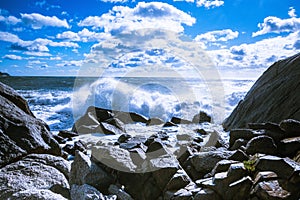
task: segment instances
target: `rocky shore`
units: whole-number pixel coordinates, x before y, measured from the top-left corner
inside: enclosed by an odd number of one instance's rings
[[[300,80],[293,75],[299,75],[300,54],[278,62],[271,66],[254,85],[244,99],[224,122],[225,131],[210,123],[211,119],[206,113],[200,112],[191,121],[174,117],[168,123],[157,118],[149,119],[135,113],[116,111],[93,107],[89,107],[84,115],[76,121],[71,131],[62,130],[56,135],[51,133],[47,124],[33,115],[26,101],[10,87],[0,83],[0,199],[39,199],[106,200],[118,199],[123,200],[151,200],[155,199],[168,200],[213,200],[248,199],[252,200],[267,199],[285,199],[298,200],[300,196],[300,142],[299,91]],[[145,129],[149,134],[138,134],[139,129]],[[99,132],[108,136],[98,137]]]

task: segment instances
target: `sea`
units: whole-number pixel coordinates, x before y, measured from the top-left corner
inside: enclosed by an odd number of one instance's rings
[[[221,123],[231,113],[234,108],[244,97],[255,81],[245,79],[239,80],[235,79],[209,80],[204,80],[192,78],[154,77],[61,77],[30,77],[12,76],[10,77],[0,77],[0,81],[12,87],[22,96],[28,101],[30,108],[36,117],[45,121],[50,127],[51,131],[56,132],[60,130],[70,130],[77,119],[85,113],[86,109],[90,106],[95,106],[109,109],[135,112],[143,115],[147,117],[158,117],[166,121],[170,120],[174,116],[190,120],[200,111],[204,111],[215,118],[215,123]]]

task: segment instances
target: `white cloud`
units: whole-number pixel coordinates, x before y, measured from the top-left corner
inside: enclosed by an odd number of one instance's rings
[[[259,23],[258,26],[260,30],[251,34],[253,35],[251,36],[255,37],[257,36],[266,34],[271,33],[294,32],[300,30],[300,18],[296,18],[295,9],[291,8],[288,14],[292,18],[285,19],[281,19],[277,17],[273,16],[269,16],[265,18],[263,23]]]
[[[70,61],[64,61],[61,63],[56,64],[56,66],[61,67],[81,67],[84,62],[83,60],[72,60]]]
[[[10,42],[12,43],[16,43],[20,41],[19,37],[16,35],[8,32],[4,32],[0,31],[0,41]]]
[[[209,44],[209,45],[213,44],[216,45],[217,43],[215,42],[225,42],[229,40],[232,40],[238,37],[239,33],[238,31],[233,31],[230,29],[225,29],[223,30],[219,30],[213,31],[198,35],[195,37],[195,41],[197,41],[205,44],[205,45]]]
[[[104,32],[109,33],[109,32],[116,33],[126,32],[134,30],[152,28],[158,28],[179,32],[183,32],[184,28],[182,25],[183,24],[191,26],[195,23],[196,19],[192,17],[188,14],[178,9],[173,6],[166,3],[158,2],[151,2],[147,3],[143,2],[139,2],[134,8],[130,8],[125,6],[114,6],[111,11],[100,16],[90,16],[79,22],[78,26],[90,26],[94,29],[104,29]]]
[[[202,7],[202,6],[209,9],[210,8],[219,7],[223,5],[224,5],[224,1],[220,0],[196,0],[196,4],[198,7]]]
[[[48,57],[53,56],[49,53],[45,52],[29,51],[25,51],[27,52],[23,52],[23,54],[31,56],[46,57]]]
[[[4,16],[0,16],[0,22],[3,22],[9,25],[16,25],[16,24],[21,22],[21,20],[13,16],[7,16],[9,17]]]
[[[44,16],[40,14],[36,13],[28,14],[22,14],[21,12],[21,17],[23,22],[28,25],[32,27],[34,29],[40,29],[43,27],[48,26],[57,27],[61,27],[70,28],[69,24],[67,23],[66,19],[62,20],[58,18],[55,16],[49,17],[51,16]]]
[[[32,41],[25,41],[21,39],[16,35],[8,32],[1,32],[0,30],[0,41],[3,41],[13,43],[11,46],[11,49],[16,50],[31,51],[48,52],[49,50],[47,46],[58,47],[78,48],[79,48],[79,45],[77,43],[71,42],[56,42],[48,39],[38,38]]]
[[[296,10],[292,7],[290,7],[288,13],[288,14],[291,18],[296,17],[297,17],[296,12]]]
[[[87,30],[89,29],[84,28],[84,29],[80,31],[77,33],[71,31],[67,31],[62,33],[57,34],[56,37],[58,39],[68,40],[73,41],[90,42],[97,41],[103,41],[101,40],[107,39],[108,35],[107,33],[102,33],[104,32],[98,33],[91,31]]]
[[[12,60],[22,60],[22,57],[20,56],[15,55],[11,54],[9,54],[4,56],[1,58]]]
[[[250,68],[254,69],[258,67],[259,68],[265,68],[271,65],[275,61],[295,54],[299,52],[300,46],[297,46],[297,41],[298,43],[300,35],[299,31],[294,33],[290,33],[287,37],[280,36],[272,38],[264,39],[254,43],[248,44],[243,44],[226,49],[208,51],[208,52],[214,60],[217,65],[221,67],[243,68]]]

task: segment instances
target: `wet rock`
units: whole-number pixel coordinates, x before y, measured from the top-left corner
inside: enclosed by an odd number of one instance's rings
[[[48,190],[54,185],[58,185],[62,187],[67,189],[69,188],[68,177],[70,167],[68,162],[62,158],[50,155],[44,154],[32,154],[18,161],[7,165],[0,170],[0,199],[6,199],[13,198],[17,199],[17,197],[31,199],[37,196],[41,196],[41,200],[46,197],[42,194],[48,193],[49,197],[56,196],[62,199],[64,198],[60,195],[55,195],[52,191]]]
[[[194,132],[195,132],[202,135],[208,135],[208,133],[203,129],[195,129]]]
[[[68,141],[65,140],[68,140],[62,137],[57,135],[53,135],[54,139],[60,144],[64,144]]]
[[[106,122],[101,122],[99,127],[98,125],[98,129],[97,132],[103,133],[109,135],[119,135],[123,134],[125,129],[122,126],[121,128],[118,126],[113,125],[115,124],[111,124],[105,121]]]
[[[250,177],[248,176],[247,176],[229,185],[229,189],[226,194],[226,198],[229,199],[237,200],[244,199],[248,199],[250,195],[250,191],[252,186],[252,181]]]
[[[120,119],[123,123],[127,124],[140,122],[141,123],[147,123],[148,121],[148,120],[145,116],[132,112],[125,112],[117,111],[113,111],[115,114],[117,119]]]
[[[255,185],[260,182],[272,180],[278,179],[278,178],[277,174],[271,171],[261,171],[263,172],[258,172],[255,177],[254,181],[254,185]]]
[[[211,122],[212,119],[211,118],[208,114],[202,111],[200,111],[198,115],[197,113],[193,118],[192,122],[195,123]]]
[[[167,122],[162,126],[164,127],[168,127],[179,126],[175,124],[176,123],[171,122]]]
[[[167,191],[164,196],[164,199],[169,200],[192,200],[193,198],[193,194],[189,191],[185,189],[181,189],[175,192]]]
[[[124,143],[128,141],[128,140],[132,138],[132,136],[128,134],[122,134],[118,139],[117,141],[120,143]]]
[[[58,136],[61,136],[59,137],[70,139],[74,137],[79,136],[79,134],[71,131],[65,130],[60,130],[58,134]]]
[[[146,124],[147,126],[156,125],[160,125],[165,123],[162,119],[158,118],[152,118],[148,120]]]
[[[113,178],[103,170],[97,165],[95,163],[91,162],[90,158],[86,155],[79,151],[76,151],[75,156],[74,162],[72,163],[69,181],[70,185],[76,184],[74,185],[82,185],[87,184],[92,186],[106,193],[105,188],[107,188],[113,182]]]
[[[222,160],[218,162],[213,169],[211,173],[211,175],[213,175],[217,173],[229,171],[228,170],[231,164],[238,163],[237,161],[231,160]]]
[[[267,122],[265,123],[248,123],[248,127],[251,129],[256,130],[266,130],[274,132],[281,133],[283,134],[285,132],[280,128],[279,124],[271,122]]]
[[[172,117],[170,121],[175,124],[191,124],[192,122],[188,120],[179,118],[177,117]]]
[[[260,153],[272,155],[276,155],[277,153],[277,147],[274,142],[274,141],[271,137],[265,136],[260,136],[252,138],[247,144],[246,147],[246,153],[249,155],[253,155],[256,153]]]
[[[265,71],[263,75],[257,80],[245,97],[243,101],[241,101],[231,114],[223,123],[223,125],[226,130],[230,130],[234,128],[242,128],[246,127],[248,123],[259,123],[268,121],[271,122],[278,123],[284,119],[291,119],[300,120],[300,97],[299,76],[300,68],[299,70],[300,58],[300,53],[275,63]]]
[[[284,137],[295,137],[300,136],[300,122],[296,120],[292,119],[287,119],[280,122],[280,128],[282,129],[286,132],[286,136]]]

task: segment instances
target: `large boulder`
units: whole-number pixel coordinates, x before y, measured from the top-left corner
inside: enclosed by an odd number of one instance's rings
[[[50,200],[51,199],[64,199],[69,197],[63,193],[58,194],[54,191],[50,190],[55,187],[59,187],[68,191],[69,187],[68,179],[68,175],[70,170],[70,166],[69,162],[60,157],[58,157],[46,154],[30,154],[21,160],[7,165],[0,169],[0,199],[47,199],[48,196]]]
[[[20,96],[11,88],[1,83],[0,86],[0,142],[0,167],[12,162],[16,161],[22,157],[31,153],[47,153],[55,155],[60,155],[62,154],[60,146],[54,138],[45,122],[41,120],[34,117],[28,107],[28,105],[24,99]]]
[[[284,119],[293,119],[300,120],[300,81],[299,77],[300,73],[300,53],[293,56],[277,62],[267,69],[261,77],[255,83],[242,101],[238,105],[227,119],[223,123],[225,129],[229,130],[235,128],[247,127],[247,123],[265,122],[269,121],[277,123]]]

